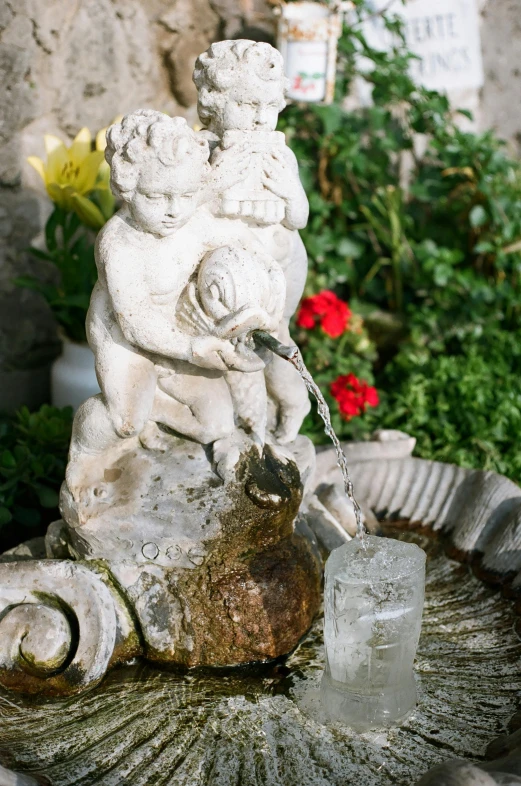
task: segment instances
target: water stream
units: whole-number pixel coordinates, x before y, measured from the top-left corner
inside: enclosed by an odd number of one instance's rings
[[[303,380],[309,393],[313,395],[317,402],[317,411],[323,422],[325,432],[332,442],[336,452],[338,465],[342,474],[345,493],[353,506],[356,522],[357,535],[363,544],[367,530],[362,520],[362,511],[354,495],[353,484],[349,472],[347,459],[342,449],[341,444],[332,426],[329,407],[320,389],[314,381],[312,376],[306,367],[299,349],[296,345],[289,347],[284,345],[264,331],[255,331],[253,335],[256,342],[266,347],[279,356],[293,365]]]

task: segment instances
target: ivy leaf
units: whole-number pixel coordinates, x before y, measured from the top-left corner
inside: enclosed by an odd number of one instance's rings
[[[324,132],[326,136],[336,133],[342,126],[346,118],[345,113],[339,104],[332,104],[325,106],[314,106],[313,110],[318,117],[322,120]]]
[[[0,457],[0,462],[1,466],[8,469],[12,469],[16,467],[16,461],[11,451],[9,450],[4,450]]]
[[[341,256],[347,257],[353,259],[358,259],[361,255],[363,251],[363,247],[361,244],[350,238],[344,237],[339,242],[337,248],[337,253]]]
[[[483,241],[479,243],[474,247],[474,253],[479,254],[488,253],[492,253],[494,250],[494,246],[491,242],[487,241]]]

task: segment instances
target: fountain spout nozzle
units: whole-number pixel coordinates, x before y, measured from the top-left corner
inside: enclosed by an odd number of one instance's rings
[[[262,330],[255,330],[251,334],[255,342],[267,348],[280,357],[286,360],[292,360],[296,358],[298,354],[298,349],[296,345],[290,346],[284,345],[268,333]]]

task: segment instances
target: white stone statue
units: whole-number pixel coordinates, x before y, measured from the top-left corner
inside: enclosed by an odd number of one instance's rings
[[[194,81],[198,89],[198,109],[201,120],[208,130],[201,132],[209,141],[212,152],[211,163],[224,173],[224,182],[213,209],[217,215],[242,219],[267,251],[282,267],[286,281],[286,300],[283,317],[276,333],[282,344],[290,341],[288,324],[302,296],[307,273],[307,254],[297,231],[306,225],[309,211],[307,199],[299,178],[297,162],[282,133],[275,130],[279,112],[286,106],[285,95],[286,82],[281,54],[269,44],[240,40],[215,43],[196,62]],[[266,381],[270,395],[276,406],[275,438],[280,444],[294,441],[309,409],[309,401],[305,387],[292,367],[276,356],[266,369]],[[231,181],[245,153],[249,163],[241,180],[228,186],[228,172]]]
[[[255,328],[274,330],[282,316],[285,287],[283,274],[243,222],[214,218],[208,203],[225,186],[241,178],[247,156],[245,152],[234,170],[224,173],[221,166],[210,169],[208,143],[189,128],[183,120],[146,109],[127,116],[108,132],[107,159],[111,165],[113,189],[124,205],[99,234],[96,253],[99,276],[92,298],[87,323],[89,341],[96,357],[96,367],[102,394],[87,401],[76,416],[68,475],[69,487],[83,482],[89,463],[95,467],[99,456],[129,437],[150,438],[151,424],[160,423],[203,444],[216,443],[225,463],[235,429],[232,371],[259,376],[257,387],[263,388],[263,361],[244,343],[249,331]],[[250,417],[260,422],[258,438],[263,445],[264,402]],[[211,271],[217,271],[219,262],[224,274],[221,282],[211,281]],[[251,289],[232,303],[241,288],[241,276]]]
[[[143,442],[154,438],[154,423],[161,423],[204,444],[213,444],[217,470],[224,479],[230,476],[239,460],[247,432],[261,451],[265,441],[267,420],[266,388],[275,407],[269,442],[292,443],[310,406],[305,387],[293,368],[276,356],[261,375],[264,364],[247,345],[248,329],[267,329],[284,343],[289,340],[288,323],[302,295],[307,266],[306,253],[297,231],[307,222],[308,204],[298,176],[297,161],[275,126],[284,101],[285,81],[280,54],[269,45],[247,41],[215,43],[197,62],[194,79],[199,90],[199,111],[209,130],[196,136],[182,120],[149,111],[136,112],[109,130],[107,150],[114,191],[125,205],[101,232],[96,252],[99,275],[88,318],[88,337],[94,351],[102,395],[85,403],[76,420],[67,478],[71,489],[82,479],[90,458],[95,467],[98,455],[127,437],[139,436]],[[195,270],[208,250],[219,252],[221,260],[235,258],[234,275],[229,267],[225,289],[231,292],[247,280],[251,294],[261,293],[254,270],[264,268],[271,286],[264,287],[265,308],[260,300],[228,309],[227,321],[213,324],[205,316],[203,304],[209,305],[202,274],[194,281]],[[209,395],[218,405],[211,415],[206,405]],[[194,385],[193,365],[203,369]],[[207,137],[213,149],[210,170]],[[239,256],[248,275],[241,275]]]
[[[109,667],[140,655],[158,664],[225,666],[274,658],[290,651],[309,627],[319,606],[321,561],[309,523],[318,520],[318,528],[344,532],[312,492],[315,453],[310,441],[297,434],[310,405],[305,387],[293,366],[259,346],[254,331],[263,331],[285,344],[290,342],[288,325],[303,292],[308,260],[297,230],[307,222],[308,208],[294,156],[275,127],[284,102],[285,82],[280,54],[266,43],[224,40],[199,57],[194,75],[204,129],[196,133],[183,120],[150,110],[134,111],[108,130],[106,156],[111,168],[111,185],[122,207],[99,234],[96,250],[98,274],[86,325],[102,393],[86,401],[76,415],[61,503],[63,520],[50,526],[46,539],[47,558],[0,565],[0,684],[33,692],[60,694],[82,690],[100,680]]]

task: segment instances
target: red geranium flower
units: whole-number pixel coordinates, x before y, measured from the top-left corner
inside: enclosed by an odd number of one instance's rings
[[[307,329],[313,329],[318,322],[326,334],[333,338],[339,337],[347,328],[352,313],[347,304],[338,298],[336,294],[329,290],[324,290],[316,295],[303,299],[296,320],[298,326]]]
[[[331,384],[330,389],[332,395],[337,401],[341,415],[348,421],[357,416],[363,414],[368,406],[374,407],[378,405],[379,399],[376,389],[363,380],[359,380],[354,374],[350,374],[340,376]]]

